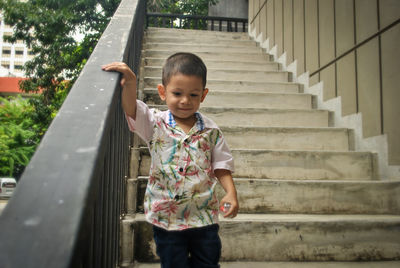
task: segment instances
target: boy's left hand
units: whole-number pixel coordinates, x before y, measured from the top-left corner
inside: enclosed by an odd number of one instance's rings
[[[220,203],[222,207],[224,203],[230,203],[230,207],[228,211],[228,212],[223,215],[224,218],[235,218],[238,213],[239,207],[236,195],[231,194],[227,194],[222,198],[220,202]]]

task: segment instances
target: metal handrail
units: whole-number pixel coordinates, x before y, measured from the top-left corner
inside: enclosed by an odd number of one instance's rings
[[[125,179],[128,174],[130,136],[121,107],[119,77],[117,73],[101,72],[101,65],[113,61],[126,61],[134,71],[138,71],[143,33],[145,22],[146,5],[144,0],[122,0],[120,5],[56,117],[43,138],[39,147],[23,175],[11,199],[0,217],[0,266],[4,268],[37,267],[114,267],[118,265],[120,242],[120,218],[125,212]]]
[[[193,29],[208,29],[205,27],[201,28],[199,22],[203,22],[207,26],[209,30],[215,30],[214,22],[217,22],[218,26],[218,31],[222,31],[226,27],[226,31],[233,32],[238,32],[240,24],[243,32],[246,32],[247,30],[248,19],[241,18],[223,17],[212,16],[192,15],[175,14],[153,13],[147,13],[147,27],[152,26],[162,27],[179,28],[191,28],[181,22],[185,21],[194,23],[190,25]],[[175,20],[179,20],[179,24],[174,23]],[[168,19],[168,21],[165,20]]]

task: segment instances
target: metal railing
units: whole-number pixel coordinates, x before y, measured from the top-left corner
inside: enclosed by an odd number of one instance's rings
[[[152,27],[175,28],[190,29],[212,30],[212,31],[216,30],[221,31],[236,32],[240,31],[247,32],[247,28],[248,20],[241,18],[222,17],[210,16],[188,15],[174,14],[152,13],[147,13],[147,27],[151,26]]]
[[[37,267],[116,267],[118,263],[120,243],[120,218],[125,212],[125,179],[128,174],[130,137],[121,107],[119,77],[117,73],[102,72],[100,65],[114,61],[126,61],[134,71],[138,71],[145,20],[146,5],[144,0],[122,0],[120,5],[56,117],[49,128],[29,165],[26,169],[13,196],[0,217],[0,266],[4,268]]]

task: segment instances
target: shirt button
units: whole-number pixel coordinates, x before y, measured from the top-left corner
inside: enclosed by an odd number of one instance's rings
[[[180,170],[178,171],[183,172],[184,169],[182,167],[178,169]]]

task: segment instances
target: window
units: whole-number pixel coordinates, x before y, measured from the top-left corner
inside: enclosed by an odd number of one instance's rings
[[[22,58],[24,53],[24,51],[22,50],[15,50],[15,57],[18,58]]]
[[[4,55],[11,55],[11,49],[9,48],[3,48],[2,53]]]
[[[23,69],[23,65],[18,65],[20,64],[14,66],[15,71],[16,70],[22,70]]]

